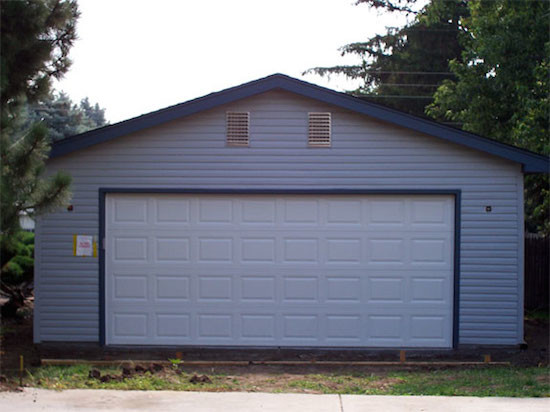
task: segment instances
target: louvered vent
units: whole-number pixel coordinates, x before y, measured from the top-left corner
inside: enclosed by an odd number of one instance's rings
[[[227,144],[234,146],[248,146],[249,142],[249,112],[227,112],[226,115],[227,139]]]
[[[324,147],[329,147],[331,144],[331,113],[327,112],[309,112],[309,129],[308,142],[309,146]]]

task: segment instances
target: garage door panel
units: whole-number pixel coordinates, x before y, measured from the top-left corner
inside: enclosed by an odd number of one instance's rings
[[[120,223],[125,225],[123,226],[138,226],[147,224],[149,213],[149,209],[148,205],[149,201],[147,198],[129,197],[121,198],[114,199],[111,203],[111,208],[109,215],[110,219],[109,223],[113,224]]]
[[[155,210],[156,210],[154,223],[157,225],[170,225],[187,226],[190,222],[190,215],[191,201],[188,199],[183,199],[179,196],[173,196],[160,199],[155,199]]]
[[[319,303],[319,278],[316,276],[307,276],[289,275],[283,277],[283,292],[282,303]]]
[[[276,299],[276,280],[275,276],[242,276],[240,280],[240,301],[244,303],[274,303]]]
[[[198,313],[197,318],[197,338],[200,340],[215,341],[219,340],[226,341],[231,341],[233,336],[234,327],[233,322],[233,316],[223,312],[217,313]]]
[[[374,230],[378,228],[391,229],[395,230],[406,226],[408,217],[406,211],[406,200],[402,198],[379,198],[368,201],[367,206],[367,228],[371,228]]]
[[[347,228],[352,227],[360,228],[362,224],[363,208],[363,203],[358,200],[328,200],[326,203],[326,222],[327,226],[332,227],[341,228],[343,224]]]
[[[344,264],[359,265],[362,261],[362,241],[361,237],[335,237],[331,236],[325,238],[325,242],[326,248],[324,252],[326,263],[331,264]]]
[[[326,342],[340,342],[345,341],[349,343],[353,343],[360,344],[362,337],[362,333],[364,329],[362,324],[361,315],[349,315],[327,314],[325,317]]]
[[[405,291],[406,293],[406,281],[401,276],[372,276],[368,278],[367,289],[367,301],[370,303],[390,303],[393,305],[406,302]]]
[[[454,264],[453,259],[453,234],[448,234],[438,235],[416,234],[411,238],[409,245],[411,267],[417,269],[423,268],[428,269],[446,269],[451,272]]]
[[[170,304],[176,304],[180,301],[189,301],[191,296],[191,276],[180,274],[171,274],[169,275],[152,275],[155,280],[154,296],[157,303],[161,303],[166,302]]]
[[[190,245],[191,241],[189,238],[180,236],[154,236],[156,247],[155,249],[156,253],[155,259],[160,262],[164,261],[171,262],[185,262],[190,260]]]
[[[301,343],[308,341],[314,342],[319,339],[319,316],[315,314],[287,314],[282,314],[283,326],[283,332],[282,337],[283,341],[290,341],[296,343],[297,340]]]
[[[388,267],[393,267],[405,265],[406,254],[405,245],[405,240],[401,238],[379,237],[372,237],[367,240],[366,255],[367,264]]]
[[[233,238],[217,236],[215,237],[202,237],[198,239],[198,263],[214,263],[218,264],[223,263],[233,263],[233,251],[234,249]]]
[[[277,318],[274,314],[248,313],[244,313],[240,315],[240,338],[244,341],[248,340],[255,341],[261,340],[262,341],[276,342],[277,338]]]
[[[190,314],[174,313],[155,313],[156,335],[161,338],[175,338],[173,339],[191,338],[191,318]]]
[[[404,346],[406,341],[406,336],[404,336],[405,329],[404,316],[400,315],[386,314],[377,314],[368,316],[366,330],[366,339],[370,346]]]
[[[277,238],[270,236],[263,237],[259,236],[255,236],[253,237],[244,237],[240,238],[240,262],[244,264],[255,264],[275,263],[276,259],[276,246]]]
[[[361,285],[362,281],[360,275],[356,276],[327,276],[325,283],[326,287],[324,289],[327,302],[340,304],[345,303],[352,303],[356,304],[360,302],[362,294],[361,291]]]
[[[283,239],[283,255],[282,259],[284,263],[297,264],[304,264],[319,263],[319,238],[295,237],[287,237]]]
[[[448,247],[446,239],[432,239],[412,239],[410,247],[411,255],[411,264],[417,264],[438,263],[449,264],[450,262],[448,251]]]
[[[233,278],[230,276],[199,276],[198,278],[197,303],[204,303],[230,302],[234,300],[233,295]]]
[[[444,196],[361,196],[177,195],[107,195],[106,244],[106,294],[107,344],[205,345],[450,347],[452,334],[453,200]]]
[[[198,223],[201,225],[207,225],[223,223],[231,224],[234,222],[233,215],[233,201],[230,199],[219,199],[212,198],[206,199],[199,200],[198,207]]]
[[[131,313],[125,313],[115,312],[113,318],[113,335],[118,338],[130,337],[133,338],[145,338],[149,329],[148,314],[146,313],[141,313],[134,311]]]
[[[415,342],[419,342],[423,341],[426,342],[434,340],[444,341],[447,330],[448,319],[444,316],[438,316],[414,315],[410,317],[410,332],[411,340]]]
[[[139,301],[143,302],[148,300],[148,277],[146,274],[140,275],[131,274],[133,275],[114,273],[112,279],[112,286],[111,288],[113,301]]]
[[[114,251],[112,260],[121,262],[128,261],[146,261],[148,256],[148,239],[144,237],[117,236],[113,238]]]
[[[454,223],[452,199],[424,199],[422,200],[411,200],[411,227],[416,230],[420,231],[425,230],[440,230],[453,231]]]
[[[307,200],[304,199],[300,200],[283,200],[283,225],[317,225],[319,221],[319,200]]]
[[[246,227],[263,226],[267,225],[270,226],[274,225],[276,221],[276,202],[271,200],[251,200],[246,202],[241,202],[241,216],[240,223],[245,225]]]

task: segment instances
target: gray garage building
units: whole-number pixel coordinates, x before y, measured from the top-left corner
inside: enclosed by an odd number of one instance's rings
[[[460,344],[514,345],[523,342],[523,174],[548,172],[548,158],[278,74],[60,141],[53,146],[47,169],[68,171],[73,177],[72,208],[38,218],[36,225],[36,271],[35,342],[62,341],[98,342],[107,345],[178,345],[201,346],[453,348]],[[75,236],[90,236],[97,245],[97,256],[76,256]]]

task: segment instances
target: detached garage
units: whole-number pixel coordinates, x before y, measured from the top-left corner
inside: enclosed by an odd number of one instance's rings
[[[103,345],[236,346],[272,347],[453,348],[460,344],[517,344],[523,342],[523,174],[548,172],[548,158],[281,75],[275,75],[54,143],[48,170],[65,170],[73,176],[72,208],[40,217],[36,226],[35,342],[62,341],[98,342]]]

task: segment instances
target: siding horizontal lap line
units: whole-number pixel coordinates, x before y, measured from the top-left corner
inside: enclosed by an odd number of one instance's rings
[[[97,179],[101,177],[125,179],[131,178],[136,179],[145,176],[149,178],[158,177],[212,177],[247,176],[254,169],[259,177],[313,176],[321,178],[329,176],[333,178],[342,177],[388,178],[402,177],[408,179],[420,178],[427,179],[443,179],[440,184],[444,183],[448,179],[462,178],[465,185],[470,183],[477,184],[487,183],[509,185],[509,179],[505,176],[496,177],[492,174],[481,171],[472,171],[452,169],[432,169],[418,172],[402,167],[393,167],[387,164],[382,168],[373,167],[368,169],[356,167],[340,167],[336,169],[315,169],[311,167],[301,165],[281,170],[282,165],[275,165],[267,167],[241,164],[237,166],[227,166],[230,170],[225,171],[218,166],[206,168],[154,168],[144,168],[139,171],[104,170],[82,169],[71,174],[76,180],[84,182],[91,177]],[[262,168],[261,172],[257,172],[257,168]]]
[[[517,276],[515,276],[514,272],[502,271],[495,271],[487,270],[485,271],[476,271],[475,273],[469,272],[465,272],[461,278],[466,281],[475,281],[479,279],[481,281],[486,280],[490,280],[491,284],[496,277],[505,281],[509,281],[509,279],[517,279]]]
[[[463,295],[465,299],[474,298],[478,297],[483,298],[491,296],[497,292],[499,292],[496,294],[504,300],[512,298],[517,298],[517,292],[514,288],[506,287],[502,287],[492,286],[492,284],[486,284],[485,286],[472,288],[472,287],[461,287],[461,295]]]
[[[467,328],[470,324],[478,325],[479,324],[486,324],[486,316],[478,316],[466,315],[462,312],[460,324]],[[510,315],[508,316],[491,316],[491,324],[495,323],[502,324],[514,325],[514,328],[517,324],[517,316]]]
[[[495,337],[496,338],[503,338],[507,337],[511,338],[515,337],[515,330],[486,330],[470,329],[461,330],[461,336],[464,337],[470,337],[468,336],[483,338]]]
[[[303,160],[298,158],[300,167],[316,170],[324,170],[330,169],[339,170],[357,169],[362,170],[416,170],[421,163],[427,172],[434,170],[447,171],[478,172],[482,175],[486,174],[496,177],[510,177],[515,174],[505,167],[501,168],[490,167],[485,163],[470,161],[466,162],[464,159],[448,158],[444,156],[436,162],[424,165],[428,160],[428,156],[389,156],[385,159],[379,156],[365,159],[357,156],[347,156],[339,157],[324,163],[324,167],[320,169],[319,164],[320,158],[314,161],[309,157],[303,156]],[[208,156],[201,160],[201,156],[171,156],[162,160],[162,156],[157,159],[152,156],[144,156],[139,160],[134,157],[116,156],[116,163],[109,161],[104,157],[85,157],[86,163],[77,170],[94,170],[104,167],[108,167],[114,171],[122,171],[127,170],[128,164],[135,165],[139,162],[139,170],[159,170],[159,161],[165,170],[208,170],[214,168],[224,169],[237,167],[247,170],[255,168],[261,168],[271,170],[276,170],[282,166],[288,167],[288,163],[279,156],[275,157],[246,158],[228,157],[221,157],[217,162],[212,162],[212,157]],[[63,162],[58,162],[60,167],[69,168],[77,167],[78,163],[67,160]]]
[[[51,312],[46,312],[52,315],[55,314],[65,313],[63,314],[76,313],[81,314],[85,316],[97,316],[98,310],[97,312],[98,301],[96,301],[92,304],[86,305],[61,305],[53,306],[56,302],[44,302],[51,310]]]
[[[52,293],[78,293],[82,294],[84,293],[93,292],[97,293],[97,284],[83,284],[79,283],[65,284],[66,283],[52,284],[44,283],[42,290],[46,291],[50,291]]]
[[[211,162],[215,158],[223,162],[238,162],[244,151],[247,156],[245,161],[255,163],[264,160],[279,163],[289,163],[285,158],[295,161],[316,162],[323,161],[322,154],[330,154],[334,158],[325,160],[327,165],[338,163],[345,159],[351,162],[358,162],[380,164],[388,162],[393,163],[398,163],[402,160],[408,163],[417,163],[428,162],[436,156],[438,163],[446,161],[471,165],[478,165],[483,168],[487,166],[486,159],[482,157],[477,158],[466,154],[453,154],[429,153],[420,150],[416,153],[373,153],[368,148],[358,152],[348,149],[338,149],[341,153],[333,153],[333,148],[321,150],[304,147],[300,150],[285,150],[259,149],[252,147],[246,148],[230,148],[232,152],[213,153],[213,149],[200,151],[182,148],[179,152],[149,153],[145,150],[141,153],[128,152],[128,148],[121,147],[119,153],[113,150],[106,153],[98,150],[96,154],[92,151],[84,153],[80,156],[85,162],[103,162],[110,161],[134,163],[166,161],[173,162],[180,160],[184,162]],[[71,160],[60,159],[51,161],[64,168],[66,161],[69,165]],[[506,171],[510,170],[504,162],[493,169],[496,171],[501,170]]]
[[[77,280],[71,279],[67,277],[57,276],[52,276],[42,283],[45,288],[50,287],[57,287],[61,285],[65,285],[67,287],[71,287],[86,286],[93,287],[97,289],[98,285],[97,274],[94,276],[87,276]]]
[[[91,331],[98,327],[98,318],[94,321],[90,320],[91,321],[81,320],[69,320],[57,319],[51,320],[43,319],[41,324],[43,328],[49,328],[47,329],[56,328],[56,329],[62,326],[66,326],[77,329],[86,329],[89,331]]]
[[[42,334],[45,335],[63,334],[64,335],[88,335],[97,334],[97,328],[88,326],[89,327],[71,327],[71,329],[67,328],[53,327],[41,327]]]
[[[97,342],[97,331],[89,330],[84,330],[74,331],[78,333],[71,333],[69,329],[69,331],[59,331],[58,333],[54,333],[55,331],[48,330],[41,331],[42,343],[62,341],[73,342]]]
[[[513,308],[484,308],[483,313],[481,315],[479,308],[471,307],[466,308],[461,308],[461,316],[470,316],[479,318],[482,320],[487,320],[486,315],[491,315],[491,320],[494,317],[504,316],[512,318],[512,317],[517,318],[517,311]]]

